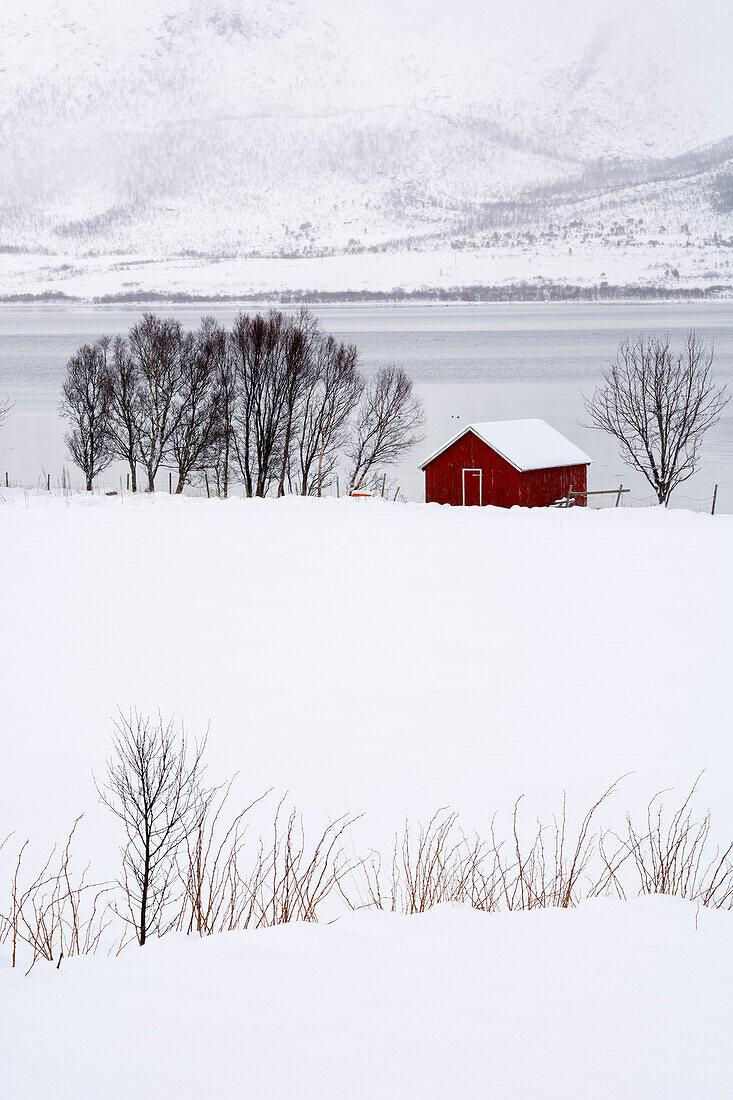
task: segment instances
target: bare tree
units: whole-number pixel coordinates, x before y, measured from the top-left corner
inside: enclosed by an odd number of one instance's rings
[[[139,378],[139,392],[140,412],[138,440],[140,460],[146,469],[148,481],[148,491],[154,491],[157,472],[168,452],[171,438],[181,412],[181,404],[177,400],[180,383],[182,332],[179,322],[173,319],[163,319],[147,312],[141,322],[132,328],[129,335],[129,346]]]
[[[279,497],[284,495],[286,478],[289,474],[293,443],[297,433],[297,425],[303,397],[314,387],[316,375],[315,370],[314,351],[320,340],[318,321],[303,307],[297,316],[286,324],[284,333],[285,351],[283,362],[283,373],[282,396],[284,408],[284,419],[280,474],[277,493]]]
[[[85,475],[87,491],[91,491],[95,477],[110,465],[114,456],[110,431],[110,386],[108,365],[109,337],[103,337],[91,345],[85,344],[68,360],[67,375],[62,389],[61,414],[71,424],[71,431],[64,437],[72,459]]]
[[[177,851],[199,827],[213,794],[202,785],[205,738],[190,752],[183,726],[177,735],[172,719],[165,724],[159,714],[154,720],[135,712],[127,716],[120,714],[113,736],[113,755],[107,766],[107,782],[98,790],[101,800],[123,823],[127,839],[123,852],[123,871],[121,884],[128,904],[125,918],[133,926],[141,947],[151,933],[162,934],[166,929],[164,918],[175,880]]]
[[[402,367],[391,365],[379,369],[375,378],[366,388],[357,412],[354,434],[349,451],[351,463],[350,491],[355,491],[374,482],[380,468],[396,464],[407,451],[423,438],[417,433],[424,422],[423,406],[419,397],[415,394],[412,381]]]
[[[137,492],[137,464],[140,454],[139,440],[141,427],[142,407],[141,380],[137,361],[131,354],[125,341],[118,336],[114,342],[112,355],[109,367],[110,391],[110,434],[115,456],[129,464],[131,491]]]
[[[238,394],[237,381],[230,345],[227,339],[221,355],[217,360],[214,375],[214,403],[216,417],[206,464],[214,472],[218,495],[227,498],[234,467],[236,447],[236,423]]]
[[[705,434],[718,420],[729,399],[725,387],[717,387],[712,378],[713,352],[691,331],[680,354],[673,353],[669,338],[643,337],[622,343],[614,363],[603,376],[603,384],[585,404],[593,427],[606,431],[618,441],[621,455],[626,463],[643,474],[656,493],[659,503],[666,505],[675,488],[692,476],[698,466],[700,447]]]
[[[344,445],[350,418],[364,390],[364,383],[358,369],[358,353],[355,346],[337,342],[331,335],[318,341],[315,359],[315,376],[302,397],[297,455],[300,494],[321,496],[336,467],[340,448]]]
[[[280,311],[271,311],[266,317],[258,314],[253,317],[241,314],[235,321],[231,337],[231,343],[238,387],[236,452],[247,496],[264,496],[280,472],[287,424],[287,389],[286,354],[287,320]]]
[[[225,355],[226,339],[224,331],[212,317],[203,318],[199,331],[185,335],[181,343],[181,355],[177,397],[179,408],[174,418],[174,424],[170,437],[170,454],[178,469],[177,495],[181,493],[191,474],[207,465],[216,431],[218,418],[216,377],[218,364]]]
[[[0,427],[2,427],[9,417],[13,407],[13,405],[8,398],[4,400],[0,401]]]

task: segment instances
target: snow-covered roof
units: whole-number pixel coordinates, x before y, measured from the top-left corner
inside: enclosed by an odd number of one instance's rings
[[[520,472],[538,469],[590,464],[592,460],[580,449],[542,419],[523,419],[470,424],[426,459],[421,465],[422,469],[469,431],[473,433]]]

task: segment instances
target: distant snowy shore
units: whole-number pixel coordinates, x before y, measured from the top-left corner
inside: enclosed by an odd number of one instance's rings
[[[0,302],[71,300],[117,302],[155,300],[226,300],[269,297],[303,301],[402,298],[493,301],[626,298],[733,297],[733,249],[712,244],[690,248],[674,245],[609,250],[595,244],[576,247],[569,256],[545,245],[511,249],[416,249],[405,252],[358,252],[306,257],[237,257],[192,255],[164,258],[157,254],[102,255],[48,254],[10,251],[0,252]]]

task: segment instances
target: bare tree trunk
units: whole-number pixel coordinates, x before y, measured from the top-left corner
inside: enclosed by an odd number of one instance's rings
[[[143,881],[141,895],[139,915],[139,937],[140,947],[146,943],[147,928],[148,899],[150,876],[150,845],[149,836],[146,836],[144,851]]]

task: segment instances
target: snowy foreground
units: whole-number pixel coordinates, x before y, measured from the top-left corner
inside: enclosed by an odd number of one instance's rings
[[[730,1095],[730,990],[733,979],[733,920],[730,913],[702,911],[675,898],[649,898],[635,903],[591,902],[577,910],[491,915],[446,906],[413,918],[361,913],[332,925],[296,925],[194,941],[170,938],[115,960],[74,960],[65,971],[0,972],[0,1091],[4,1097],[142,1097],[365,1098],[544,1098],[678,1100],[722,1100]]]
[[[241,805],[271,787],[290,794],[315,822],[363,812],[353,844],[386,851],[405,817],[424,821],[441,805],[459,811],[465,828],[486,834],[494,814],[506,824],[516,797],[525,793],[529,819],[551,820],[567,790],[570,815],[581,814],[614,779],[631,772],[604,808],[604,824],[618,826],[660,789],[672,787],[675,806],[703,768],[698,807],[711,809],[716,844],[733,836],[730,668],[733,518],[657,510],[589,512],[469,510],[352,500],[214,501],[150,497],[58,497],[0,492],[0,839],[12,830],[45,853],[83,812],[75,849],[101,879],[116,875],[120,835],[95,794],[92,773],[103,775],[116,708],[180,715],[193,736],[211,726],[207,754],[213,782],[235,774]],[[576,910],[486,914],[448,906],[418,917],[338,910],[333,923],[233,933],[200,942],[174,936],[119,956],[65,960],[59,971],[40,962],[27,979],[20,970],[0,969],[0,1096],[425,1097],[429,1096],[711,1098],[730,1096],[729,995],[733,973],[733,916],[674,898],[585,902]]]
[[[449,804],[477,827],[524,792],[536,813],[555,810],[563,790],[583,808],[613,780],[629,771],[618,812],[664,787],[686,788],[704,768],[703,795],[722,829],[733,832],[729,787],[733,756],[729,683],[732,610],[733,517],[658,510],[467,510],[355,500],[211,501],[167,496],[59,497],[0,491],[0,557],[3,591],[0,648],[4,728],[0,804],[7,827],[35,835],[47,827],[54,839],[78,812],[95,813],[91,769],[100,774],[108,753],[112,715],[131,707],[181,716],[193,736],[211,726],[208,755],[216,779],[239,772],[245,796],[273,786],[333,815],[365,812],[375,828]]]

